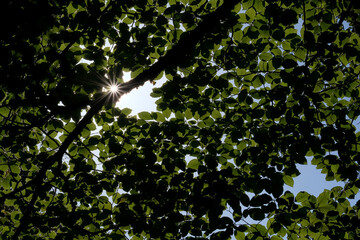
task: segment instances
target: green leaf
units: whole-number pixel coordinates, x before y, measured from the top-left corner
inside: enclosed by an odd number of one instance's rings
[[[67,12],[69,15],[75,13],[77,9],[73,7],[72,3],[70,3],[67,8]]]
[[[218,119],[216,118],[221,118],[222,117],[221,113],[217,110],[215,110],[217,109],[213,110],[211,115],[212,115],[213,118]]]
[[[0,110],[0,116],[7,117],[9,115],[10,109],[6,107],[1,107]]]
[[[296,201],[301,203],[302,202],[307,201],[309,199],[310,195],[309,193],[302,191],[300,192],[296,195]]]
[[[19,166],[15,165],[10,165],[10,171],[15,174],[19,174],[20,173],[20,169]]]
[[[260,75],[256,75],[253,79],[253,80],[252,84],[254,88],[257,88],[263,85],[264,81],[264,77]]]
[[[193,116],[191,110],[192,109],[187,108],[189,109],[186,109],[185,114],[184,112],[185,118],[189,120],[190,118],[191,120]]]
[[[131,79],[133,79],[137,77],[141,72],[143,72],[144,69],[143,68],[139,68],[137,69],[132,71],[131,74]]]
[[[92,122],[88,124],[87,123],[87,128],[91,131],[97,130],[96,129],[96,125]]]
[[[187,166],[187,168],[194,169],[192,170],[197,170],[200,165],[200,163],[197,159],[194,159],[190,160]]]
[[[81,136],[84,138],[88,138],[90,136],[91,132],[90,133],[89,129],[85,128],[81,131]]]
[[[184,118],[183,112],[182,114],[180,111],[176,111],[175,113],[175,117],[178,119],[183,120]]]
[[[165,118],[169,118],[171,115],[171,110],[167,108],[167,109],[162,112],[165,117]]]
[[[247,19],[250,23],[251,22],[255,19],[256,11],[252,8],[248,9],[246,12]]]
[[[128,24],[128,25],[132,23],[133,21],[131,18],[127,17],[123,19],[123,23]]]
[[[214,125],[214,120],[212,118],[208,117],[207,118],[203,120],[203,124],[204,122],[205,126],[209,126],[210,127]]]
[[[142,112],[138,113],[139,118],[145,120],[152,120],[153,119],[150,113],[148,112]]]
[[[244,232],[236,231],[235,239],[238,240],[245,240],[246,238],[245,233]]]
[[[334,114],[329,114],[326,118],[326,122],[331,125],[332,124],[334,124],[336,122],[337,118],[338,117]]]
[[[163,93],[161,89],[159,88],[153,88],[153,89],[150,95],[151,97],[156,98],[163,96]]]
[[[295,56],[301,60],[304,61],[306,57],[306,50],[302,48],[298,48],[295,52]]]
[[[74,122],[70,122],[64,126],[65,131],[69,133],[71,132],[75,129],[76,125]]]
[[[152,113],[152,115],[153,119],[154,119],[159,122],[165,122],[166,119],[165,118],[163,114],[159,112],[154,112],[156,113]]]
[[[132,110],[128,108],[123,108],[121,111],[123,114],[127,116],[131,114]]]
[[[291,187],[293,187],[294,183],[294,181],[292,177],[287,175],[284,175],[283,178],[285,184]]]
[[[242,41],[243,33],[242,31],[236,31],[235,33],[234,31],[233,37],[234,41],[237,41],[235,42],[240,43]]]
[[[273,56],[271,55],[273,54],[269,53],[265,52],[267,53],[261,53],[259,57],[261,60],[267,61],[271,60]]]
[[[317,201],[319,207],[324,207],[328,205],[329,203],[330,195],[330,191],[326,190],[318,196]]]

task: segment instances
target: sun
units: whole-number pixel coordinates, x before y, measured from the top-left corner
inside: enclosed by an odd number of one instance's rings
[[[104,86],[103,87],[103,92],[105,93],[104,97],[108,98],[107,99],[106,101],[110,103],[116,103],[120,98],[122,94],[121,87],[119,83],[115,82],[109,82]],[[107,78],[106,80],[108,80]]]
[[[127,82],[130,78],[131,80],[131,73],[127,72],[118,73],[116,70],[112,71],[110,70],[109,72],[103,75],[97,74],[98,77],[101,81],[103,96],[106,97],[108,102],[115,103],[119,101],[122,96],[127,92],[122,88],[122,83]]]
[[[119,90],[119,88],[117,84],[113,84],[109,86],[109,91],[112,93],[117,93]]]
[[[106,87],[105,85],[103,88],[103,92],[106,92],[112,94],[116,94],[120,93],[120,88],[119,84],[115,83],[108,83]]]

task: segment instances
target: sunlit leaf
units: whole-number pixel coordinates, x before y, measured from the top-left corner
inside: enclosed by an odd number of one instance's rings
[[[151,114],[148,112],[142,112],[138,113],[139,118],[145,120],[151,120],[152,118]]]
[[[187,165],[187,168],[194,169],[192,170],[197,170],[200,164],[198,160],[196,159],[192,159],[192,161],[191,159]]]

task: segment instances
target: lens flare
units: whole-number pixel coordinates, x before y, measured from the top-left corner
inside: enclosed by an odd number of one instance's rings
[[[119,88],[117,84],[113,84],[109,87],[109,91],[112,93],[117,93],[119,90]]]
[[[106,98],[106,102],[109,103],[113,104],[117,102],[118,102],[122,95],[123,95],[127,92],[123,89],[122,85],[124,81],[123,76],[123,71],[122,73],[121,68],[116,70],[116,66],[111,66],[113,67],[109,67],[108,72],[107,72],[103,74],[98,73],[96,70],[90,69],[96,76],[99,81],[96,81],[95,84],[101,87],[103,93],[101,97]]]

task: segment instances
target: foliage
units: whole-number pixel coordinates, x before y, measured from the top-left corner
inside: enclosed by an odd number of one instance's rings
[[[0,156],[1,192],[0,234],[5,239],[184,239],[199,238],[222,239],[356,239],[360,234],[359,203],[351,207],[349,200],[357,194],[359,186],[360,134],[356,126],[360,112],[359,80],[360,64],[360,6],[357,1],[313,0],[169,0],[90,0],[86,1],[70,0],[2,1],[3,32],[0,47]],[[308,158],[325,174],[328,181],[344,181],[345,186],[326,190],[317,197],[302,191],[296,195],[284,190],[284,184],[292,186],[294,177],[300,175],[296,164],[306,164]],[[157,98],[157,112],[144,112],[132,117],[129,109],[117,109],[114,103],[124,94],[148,81],[157,80],[163,76],[168,80],[164,85],[153,90],[152,96]],[[119,85],[119,92],[115,94],[103,92],[105,72],[111,77],[121,71],[131,71],[133,80]],[[90,64],[80,63],[81,59],[90,60]],[[255,224],[247,223],[250,217]]]

